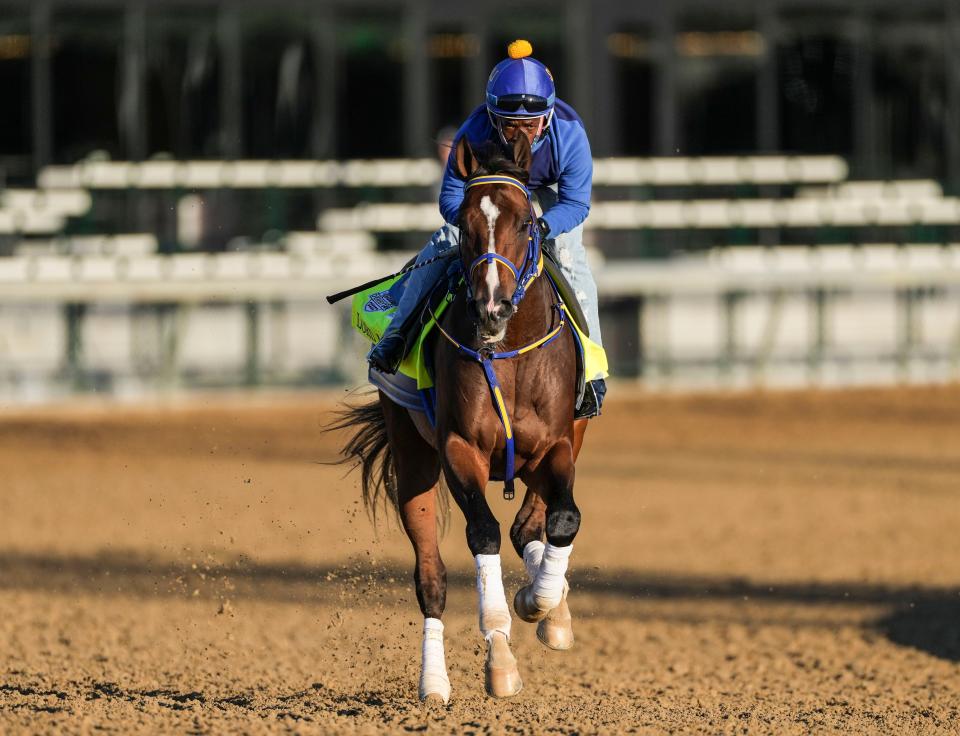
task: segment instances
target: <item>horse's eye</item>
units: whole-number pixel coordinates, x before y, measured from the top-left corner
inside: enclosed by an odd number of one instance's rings
[[[518,229],[518,233],[522,233],[529,229],[531,225],[531,219],[527,219],[522,221]]]

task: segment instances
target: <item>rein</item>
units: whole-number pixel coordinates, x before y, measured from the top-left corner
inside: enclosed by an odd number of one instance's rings
[[[460,353],[481,365],[493,399],[494,406],[505,432],[505,443],[504,498],[511,501],[514,497],[515,447],[512,427],[500,385],[493,367],[493,360],[514,358],[549,344],[560,334],[566,324],[566,310],[553,282],[547,277],[557,299],[553,307],[559,315],[559,323],[542,337],[527,345],[513,350],[495,351],[490,348],[473,349],[465,345],[445,331],[427,303],[427,310],[440,334],[456,347]],[[460,280],[465,281],[468,298],[472,298],[470,276],[480,264],[494,262],[508,266],[518,285],[511,301],[516,307],[525,294],[528,287],[543,270],[543,259],[540,240],[540,231],[536,224],[530,190],[519,180],[505,175],[478,176],[466,184],[465,189],[482,184],[496,184],[512,186],[524,192],[530,205],[531,223],[528,232],[528,243],[526,257],[519,271],[510,260],[496,253],[485,253],[473,261]]]

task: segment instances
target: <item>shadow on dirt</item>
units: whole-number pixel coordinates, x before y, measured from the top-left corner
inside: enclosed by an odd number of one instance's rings
[[[960,662],[960,597],[955,593],[944,600],[929,600],[901,607],[875,623],[876,627],[891,641],[899,645],[911,647],[948,661]]]
[[[229,600],[246,599],[310,603],[362,601],[374,597],[407,602],[412,570],[394,564],[376,565],[362,559],[328,567],[309,566],[296,561],[268,565],[243,557],[224,560],[181,562],[116,551],[87,556],[66,556],[31,554],[0,551],[0,590],[27,590],[66,594],[82,593],[144,597],[170,596],[174,597]],[[573,591],[640,603],[675,600],[709,603],[728,602],[742,606],[732,616],[741,615],[744,600],[754,604],[793,604],[805,606],[882,606],[882,618],[873,617],[863,623],[899,645],[911,647],[949,661],[960,661],[960,588],[891,586],[856,583],[807,583],[769,584],[738,578],[680,576],[630,570],[602,571],[591,569],[578,572],[572,581]],[[476,583],[470,573],[447,570],[450,588],[472,589]],[[810,625],[786,618],[779,621],[787,625]],[[813,625],[834,626],[837,622],[828,618]],[[513,580],[508,573],[507,584],[520,584],[520,579]],[[714,610],[704,613],[705,619],[717,615]]]

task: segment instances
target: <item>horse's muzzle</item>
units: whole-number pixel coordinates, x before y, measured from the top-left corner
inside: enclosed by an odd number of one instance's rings
[[[507,320],[514,314],[515,308],[509,299],[502,299],[497,302],[491,302],[482,298],[472,300],[470,304],[471,313],[482,337],[490,337],[501,335],[505,330]]]

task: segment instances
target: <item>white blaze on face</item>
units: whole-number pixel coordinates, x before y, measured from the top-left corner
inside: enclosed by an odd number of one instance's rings
[[[484,195],[481,200],[480,205],[481,210],[485,215],[487,219],[488,231],[488,253],[492,254],[496,252],[495,231],[495,227],[497,219],[500,213],[499,209],[494,205],[488,195]],[[488,269],[486,277],[486,282],[489,289],[489,297],[488,308],[491,312],[494,307],[493,299],[495,290],[499,283],[499,279],[497,265],[496,261],[492,260],[488,262]]]

